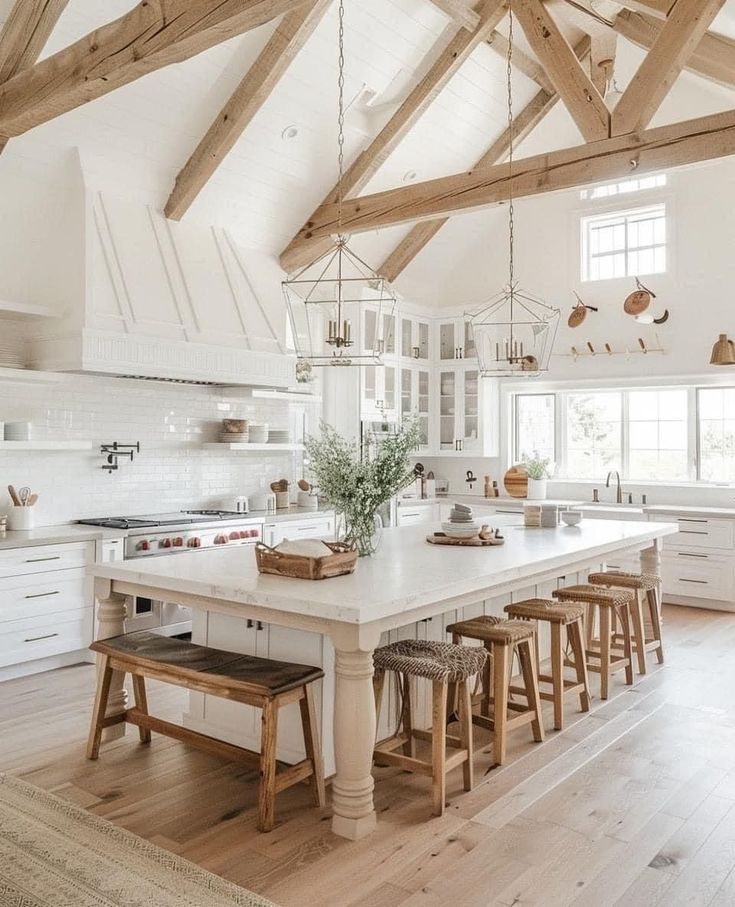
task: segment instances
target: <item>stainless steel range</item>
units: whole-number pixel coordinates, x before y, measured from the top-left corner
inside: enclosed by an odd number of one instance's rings
[[[264,519],[229,511],[213,510],[193,510],[166,514],[86,519],[77,521],[82,524],[126,531],[123,547],[123,559],[186,554],[202,550],[227,546],[252,546],[263,539]],[[191,610],[174,603],[135,598],[129,608],[125,626],[128,631],[151,629],[167,635],[178,635],[191,632]]]

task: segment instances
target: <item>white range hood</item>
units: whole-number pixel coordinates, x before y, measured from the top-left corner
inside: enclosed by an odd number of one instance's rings
[[[195,223],[167,221],[156,209],[85,186],[83,176],[70,195],[56,257],[58,277],[74,302],[31,335],[31,367],[49,371],[86,372],[195,383],[283,388],[295,385],[295,355],[286,350],[286,312],[281,289],[282,272],[274,256],[239,246],[227,231]]]

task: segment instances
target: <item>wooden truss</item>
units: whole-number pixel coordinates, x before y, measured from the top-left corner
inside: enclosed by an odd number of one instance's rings
[[[403,224],[414,225],[378,270],[393,281],[454,214],[503,202],[512,190],[516,198],[735,154],[735,111],[652,129],[649,124],[683,68],[730,88],[735,87],[735,42],[708,30],[726,0],[615,0],[616,15],[603,17],[590,0],[514,0],[514,10],[533,55],[514,49],[515,66],[538,84],[538,92],[516,118],[514,134],[519,141],[529,134],[559,101],[565,105],[586,143],[576,147],[516,161],[511,182],[505,161],[511,139],[508,130],[493,142],[471,171],[367,196],[359,194],[475,49],[484,42],[501,55],[507,54],[507,39],[497,30],[507,11],[507,0],[429,0],[447,16],[447,26],[421,66],[419,80],[383,128],[346,170],[343,228],[350,233]],[[328,0],[144,0],[129,12],[39,63],[38,57],[69,0],[17,0],[0,35],[0,152],[7,140],[155,70],[184,59],[280,16],[279,25],[178,175],[165,212],[176,220],[183,216],[257,113],[330,6]],[[325,249],[336,226],[336,185],[284,250],[280,262],[289,271],[307,263]],[[618,35],[645,49],[648,54],[612,112],[603,98],[613,69]],[[581,22],[587,35],[574,49],[568,44],[559,15]]]

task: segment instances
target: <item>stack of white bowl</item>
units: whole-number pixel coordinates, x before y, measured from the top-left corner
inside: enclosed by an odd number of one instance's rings
[[[247,420],[235,418],[223,419],[222,428],[219,438],[221,442],[228,443],[245,443],[249,441],[249,429]]]
[[[464,539],[471,539],[477,537],[481,528],[479,522],[473,517],[472,508],[467,505],[455,503],[452,508],[449,521],[442,522],[442,530],[449,538]]]
[[[250,443],[263,444],[268,443],[269,437],[268,424],[259,424],[251,423],[249,429],[249,439]]]

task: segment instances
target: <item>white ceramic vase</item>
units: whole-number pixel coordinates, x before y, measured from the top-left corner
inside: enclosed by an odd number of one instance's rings
[[[528,481],[527,500],[532,500],[536,501],[541,500],[545,500],[547,495],[547,479],[534,479],[529,477]]]

